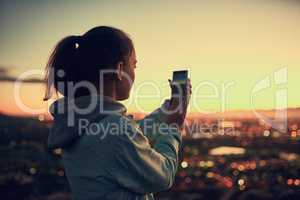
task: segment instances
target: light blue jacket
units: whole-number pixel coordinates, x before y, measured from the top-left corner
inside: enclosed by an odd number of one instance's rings
[[[48,138],[48,147],[52,149],[57,148],[63,148],[63,160],[66,173],[72,192],[74,200],[108,200],[112,199],[125,200],[146,200],[154,199],[153,193],[169,189],[173,183],[178,163],[178,152],[180,148],[181,140],[181,136],[175,127],[161,130],[158,125],[164,121],[164,116],[159,108],[140,122],[135,122],[132,118],[126,115],[126,109],[122,104],[107,97],[95,95],[93,96],[86,96],[70,100],[66,98],[59,99],[51,105],[50,111],[54,118],[54,123]],[[91,100],[95,100],[97,106],[87,113],[77,112],[74,106],[84,108],[89,105]]]

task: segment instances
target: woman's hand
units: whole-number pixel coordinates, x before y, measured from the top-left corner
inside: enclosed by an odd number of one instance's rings
[[[170,79],[169,82],[170,86],[172,95],[169,104],[166,109],[167,110],[166,114],[167,118],[167,123],[172,124],[176,124],[181,130],[183,127],[184,122],[186,115],[187,109],[192,91],[191,92],[192,87],[190,82],[190,78],[184,83],[180,83],[172,82]]]

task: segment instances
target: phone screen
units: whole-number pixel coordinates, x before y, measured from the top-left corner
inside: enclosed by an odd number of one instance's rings
[[[183,70],[179,71],[174,71],[173,74],[173,81],[179,83],[185,83],[187,81],[188,77],[188,71],[186,70]]]

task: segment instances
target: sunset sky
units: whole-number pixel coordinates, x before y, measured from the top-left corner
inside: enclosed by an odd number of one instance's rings
[[[0,80],[0,112],[15,114],[26,114],[17,107],[13,92],[14,84],[11,80],[7,81],[6,76],[15,77],[26,71],[36,69],[42,71],[55,44],[62,38],[69,35],[80,35],[95,26],[106,25],[117,27],[130,34],[134,41],[138,60],[135,87],[129,100],[124,102],[130,111],[139,111],[148,112],[159,106],[162,99],[166,98],[170,94],[166,79],[171,78],[173,70],[182,69],[189,69],[194,90],[193,101],[190,108],[190,112],[250,109],[270,109],[276,107],[275,95],[277,90],[287,88],[288,92],[288,107],[300,107],[299,81],[300,75],[300,2],[295,0],[211,1],[178,1],[174,0],[166,1],[157,0],[149,1],[121,1],[116,0],[106,1],[39,1],[35,0],[19,1],[0,1]],[[43,87],[41,83],[22,83],[21,88],[21,98],[23,103],[32,108],[48,109],[46,103],[42,103],[43,93]],[[255,105],[250,104],[251,92],[258,82],[269,76],[271,86],[255,94]],[[274,72],[285,67],[287,68],[288,82],[280,85],[274,85]],[[230,83],[234,84],[226,92],[226,105],[221,95],[222,85]],[[144,96],[153,95],[150,99]]]

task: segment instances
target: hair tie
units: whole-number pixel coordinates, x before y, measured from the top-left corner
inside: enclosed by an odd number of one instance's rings
[[[79,49],[82,38],[82,36],[76,36],[75,49]]]

